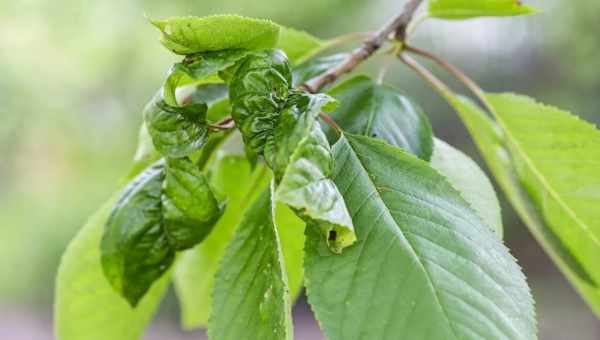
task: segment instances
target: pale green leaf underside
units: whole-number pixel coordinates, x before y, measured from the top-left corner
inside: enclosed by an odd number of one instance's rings
[[[209,321],[209,338],[216,340],[252,340],[256,339],[267,340],[292,339],[291,307],[279,237],[274,222],[274,211],[271,191],[267,189],[246,212],[231,241],[222,260],[216,276],[213,300],[213,312]]]
[[[163,45],[174,53],[187,55],[202,52],[232,49],[246,49],[250,50],[272,48],[278,43],[280,26],[268,20],[250,18],[234,15],[215,15],[204,17],[176,17],[150,21],[162,32],[160,40]]]
[[[182,254],[178,260],[175,268],[174,279],[176,291],[180,301],[182,313],[182,326],[187,329],[191,329],[203,326],[207,326],[212,302],[212,291],[214,284],[214,277],[226,246],[232,237],[234,229],[239,223],[244,213],[256,198],[258,194],[268,187],[268,183],[271,177],[264,165],[259,165],[253,170],[244,156],[238,155],[226,155],[221,153],[217,158],[214,166],[211,170],[211,185],[227,197],[227,208],[212,232],[203,243],[193,249]],[[280,237],[288,275],[290,292],[293,302],[301,289],[303,273],[302,263],[304,238],[304,223],[292,212],[285,206],[277,204],[276,222]]]
[[[576,250],[571,250],[548,223],[546,222],[542,212],[543,207],[538,205],[532,198],[531,194],[522,187],[522,180],[514,167],[513,161],[507,149],[500,129],[483,111],[470,101],[461,97],[449,98],[473,137],[485,160],[510,202],[536,238],[557,264],[560,269],[570,280],[585,298],[595,312],[600,315],[600,290],[594,280],[591,272],[597,271],[596,267],[586,267],[579,261],[575,255]]]
[[[58,272],[55,297],[54,315],[55,334],[58,340],[132,340],[140,338],[155,312],[169,280],[170,275],[164,275],[162,279],[153,285],[147,295],[143,298],[135,309],[131,308],[125,299],[112,288],[104,276],[100,263],[100,241],[106,220],[117,197],[115,196],[94,214],[69,245],[62,259]]]
[[[535,9],[522,3],[522,0],[429,0],[429,16],[445,19],[465,19],[479,17],[502,16],[511,16],[529,14],[535,13]]]
[[[463,198],[470,204],[483,220],[485,224],[497,233],[502,239],[503,229],[500,205],[495,191],[490,180],[480,167],[469,157],[454,147],[439,139],[435,139],[433,154],[430,162],[431,166],[445,176],[455,189],[460,192]]]
[[[536,338],[533,303],[524,277],[515,261],[501,242],[443,177],[425,163],[383,142],[364,137],[348,135],[335,144],[336,166],[335,180],[352,214],[359,241],[340,255],[329,254],[323,241],[312,228],[308,228],[305,262],[306,287],[310,303],[327,337],[331,340],[374,339],[513,339],[531,340]]]
[[[306,32],[282,26],[280,29],[279,41],[276,48],[282,49],[286,54],[291,64],[296,64],[312,54],[312,52],[316,50],[324,44],[324,41]]]

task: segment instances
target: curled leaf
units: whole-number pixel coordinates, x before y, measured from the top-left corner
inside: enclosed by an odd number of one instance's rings
[[[149,289],[154,281],[161,277],[173,262],[175,253],[168,240],[163,228],[161,200],[163,173],[164,164],[159,162],[138,175],[124,190],[120,198],[114,206],[112,212],[107,221],[101,244],[101,260],[105,276],[114,289],[127,299],[132,306],[136,305]]]
[[[168,49],[177,54],[186,55],[203,52],[236,49],[243,49],[254,50],[274,47],[278,42],[280,26],[268,20],[250,18],[234,15],[215,15],[204,17],[176,17],[159,20],[152,20],[151,23],[161,31],[160,42]]]
[[[164,155],[170,157],[183,157],[188,156],[203,146],[206,141],[208,131],[206,120],[207,105],[201,101],[194,102],[186,106],[180,107],[168,105],[165,101],[163,95],[162,90],[160,90],[146,107],[144,111],[145,122],[156,149]]]
[[[164,98],[167,103],[172,106],[180,106],[176,99],[176,89],[181,86],[191,84],[199,85],[204,84],[219,83],[223,81],[218,77],[219,73],[233,66],[248,53],[248,50],[231,50],[201,53],[188,56],[181,62],[173,65],[164,86]]]
[[[202,241],[210,232],[217,221],[223,213],[224,205],[217,200],[200,168],[187,158],[180,158],[167,160],[166,173],[162,197],[164,228],[170,242],[176,250],[181,250],[190,248]]]
[[[232,114],[237,126],[240,130],[245,143],[250,149],[258,154],[262,153],[268,135],[272,133],[280,111],[285,104],[291,85],[291,71],[287,62],[287,58],[284,53],[278,50],[268,50],[251,54],[243,60],[230,84],[230,99],[232,106]]]
[[[332,98],[323,94],[311,94],[291,89],[291,74],[285,55],[279,51],[265,51],[248,56],[238,69],[231,83],[230,97],[233,107],[233,116],[250,151],[263,156],[274,173],[277,186],[275,193],[276,200],[287,204],[302,218],[311,224],[319,227],[324,234],[332,251],[338,253],[356,240],[351,219],[346,209],[343,198],[330,178],[333,165],[333,161],[329,144],[316,119],[322,111],[330,111],[337,102]]]

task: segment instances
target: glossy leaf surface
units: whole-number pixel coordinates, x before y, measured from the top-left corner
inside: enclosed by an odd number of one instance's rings
[[[162,207],[164,230],[167,235],[170,244],[177,250],[187,249],[199,243],[208,235],[223,212],[224,204],[216,198],[200,168],[187,158],[167,159],[165,170],[164,186],[162,194]]]
[[[434,139],[434,151],[430,162],[431,166],[445,176],[452,185],[473,208],[483,220],[487,226],[494,230],[501,238],[503,235],[503,231],[501,211],[498,198],[490,180],[480,167],[469,157],[454,147],[439,139]]]
[[[136,306],[139,301],[154,282],[161,277],[174,261],[175,252],[171,246],[165,232],[163,224],[161,199],[164,164],[159,163],[150,167],[135,178],[122,192],[107,221],[101,245],[102,255],[101,260],[106,278],[117,292],[127,299],[132,306]]]
[[[165,102],[171,106],[178,106],[176,98],[176,89],[181,86],[191,84],[198,85],[204,83],[219,83],[221,79],[217,78],[219,73],[233,66],[248,53],[247,50],[231,50],[201,53],[189,56],[182,62],[174,64],[170,70],[164,86],[164,94]]]
[[[160,40],[163,45],[174,53],[186,55],[203,52],[236,49],[245,49],[249,50],[271,48],[277,44],[279,36],[279,26],[268,20],[256,19],[233,15],[216,15],[205,17],[176,17],[159,20],[152,20],[152,24],[162,32]]]
[[[278,50],[269,50],[251,54],[243,60],[230,84],[230,99],[232,106],[232,115],[247,147],[258,154],[262,153],[267,138],[273,131],[279,112],[285,103],[291,84],[291,72],[285,54]]]
[[[207,139],[208,130],[206,120],[207,105],[203,102],[198,102],[192,103],[183,107],[179,107],[168,105],[164,100],[162,90],[160,90],[146,107],[144,111],[145,123],[152,138],[155,148],[162,154],[166,156],[175,158],[188,156],[203,146]]]
[[[215,280],[213,311],[209,324],[209,338],[221,340],[257,339],[272,340],[292,339],[293,335],[291,317],[291,306],[280,242],[274,222],[274,209],[270,189],[262,194],[245,214],[223,258]]]
[[[536,339],[536,331],[532,298],[520,268],[499,239],[483,222],[445,178],[426,163],[382,141],[360,136],[346,135],[333,147],[336,158],[335,180],[351,211],[358,236],[358,243],[338,255],[329,254],[324,241],[308,227],[305,262],[307,294],[313,309],[326,336],[331,340],[376,339]]]
[[[478,17],[501,16],[511,16],[527,14],[531,14],[535,12],[533,8],[524,4],[522,0],[429,0],[429,15],[433,17],[448,19],[465,19]]]
[[[366,76],[356,76],[342,83],[330,90],[329,94],[336,98],[340,103],[339,107],[331,113],[332,118],[347,132],[369,136],[382,139],[393,145],[400,147],[412,153],[425,160],[429,160],[433,149],[432,129],[428,119],[421,108],[414,102],[402,94],[396,89],[389,86],[378,84]],[[329,140],[335,140],[335,132],[328,129]]]

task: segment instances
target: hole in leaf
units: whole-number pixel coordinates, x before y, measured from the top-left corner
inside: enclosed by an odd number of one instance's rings
[[[337,232],[334,230],[333,230],[329,232],[328,240],[331,241],[336,241],[337,237]]]

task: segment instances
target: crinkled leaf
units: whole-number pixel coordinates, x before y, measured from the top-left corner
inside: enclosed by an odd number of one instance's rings
[[[183,62],[174,64],[170,70],[164,86],[164,98],[166,103],[171,106],[178,106],[176,98],[176,89],[181,86],[190,84],[217,83],[221,81],[217,77],[219,73],[233,66],[249,52],[245,50],[227,50],[225,51],[207,52],[192,55],[185,58]]]
[[[164,189],[162,195],[162,207],[164,230],[171,245],[178,250],[187,249],[199,243],[208,235],[223,212],[224,205],[216,198],[200,168],[187,158],[167,159],[165,170]]]
[[[166,289],[170,275],[166,275],[152,287],[146,296],[133,308],[113,289],[105,278],[100,263],[100,243],[103,230],[117,196],[111,199],[93,215],[70,243],[62,258],[58,271],[56,286],[54,312],[54,324],[56,339],[61,340],[107,340],[126,340],[139,339],[153,316]]]
[[[344,248],[355,242],[356,238],[354,233],[351,219],[348,213],[343,199],[332,180],[333,160],[329,144],[316,119],[323,108],[332,102],[332,98],[322,94],[314,95],[303,93],[296,93],[288,101],[289,108],[282,112],[273,138],[269,140],[265,149],[265,158],[273,170],[277,181],[276,200],[292,207],[300,216],[319,228],[326,239],[332,251],[339,253]]]
[[[312,54],[316,50],[324,44],[324,41],[304,31],[294,29],[282,26],[280,30],[279,40],[277,47],[285,52],[289,59],[291,64],[296,64]]]
[[[511,16],[527,14],[531,14],[535,12],[533,8],[524,4],[522,0],[429,0],[429,16],[445,19],[465,19],[478,17],[501,16]]]
[[[314,77],[319,75],[332,68],[340,64],[345,61],[348,56],[348,53],[341,53],[337,54],[321,57],[309,60],[302,63],[293,69],[293,82],[294,86],[298,86],[309,80]]]
[[[234,15],[215,15],[204,17],[176,17],[159,20],[151,20],[152,24],[162,32],[160,40],[165,47],[175,53],[186,55],[203,52],[236,49],[246,49],[250,50],[270,48],[274,47],[278,42],[280,26],[268,20],[250,18]]]
[[[216,276],[213,304],[213,311],[209,323],[209,338],[221,340],[256,339],[273,340],[289,339],[293,338],[290,299],[279,237],[274,222],[274,208],[270,190],[266,190],[245,214],[243,219],[237,228],[234,236],[226,251]]]
[[[233,234],[233,230],[239,223],[244,212],[267,186],[270,179],[267,169],[262,165],[258,165],[253,170],[243,156],[219,154],[211,169],[210,181],[215,191],[219,192],[227,198],[227,206],[223,215],[219,220],[213,231],[203,242],[193,249],[182,254],[178,261],[175,271],[175,286],[182,310],[182,324],[184,328],[189,329],[207,325],[212,299],[212,292],[215,274],[226,247]]]
[[[251,54],[242,62],[230,84],[230,101],[232,105],[232,115],[238,128],[241,132],[245,143],[249,149],[258,154],[262,153],[268,135],[272,133],[280,111],[286,100],[291,86],[291,72],[285,54],[278,50],[269,50]]]
[[[132,306],[136,305],[155,281],[161,277],[174,261],[175,250],[170,245],[163,226],[161,198],[164,165],[159,162],[138,175],[122,192],[107,221],[101,244],[101,255],[102,264],[106,278],[117,292],[127,299]]]
[[[358,236],[358,243],[337,256],[328,252],[325,242],[308,227],[305,261],[306,284],[309,301],[326,336],[331,340],[376,339],[536,339],[533,302],[524,277],[515,261],[501,241],[483,222],[445,178],[426,163],[382,141],[362,136],[346,135],[334,147],[336,165],[334,178],[351,211]]]
[[[501,129],[476,105],[466,98],[449,96],[450,101],[457,110],[475,141],[492,172],[512,205],[541,245],[585,298],[595,312],[600,315],[600,292],[590,272],[590,268],[586,268],[575,256],[573,252],[545,220],[540,208],[521,184],[521,180],[514,166]]]
[[[330,90],[329,94],[336,98],[340,103],[339,107],[331,113],[332,118],[347,132],[380,138],[391,144],[402,148],[425,160],[430,160],[433,148],[433,140],[432,129],[428,119],[419,105],[405,96],[396,89],[389,86],[378,84],[366,76],[356,76],[342,83]],[[328,134],[330,140],[334,140],[337,136],[329,127]]]
[[[202,147],[207,139],[208,130],[206,120],[207,105],[203,102],[197,101],[182,107],[168,105],[164,100],[162,90],[160,90],[146,107],[144,111],[145,124],[157,150],[166,156],[175,158],[188,156]]]
[[[454,147],[439,139],[434,139],[434,149],[430,164],[435,169],[445,176],[452,185],[473,208],[483,220],[485,224],[497,233],[501,238],[503,234],[501,211],[498,198],[490,180],[480,167],[469,157]]]

